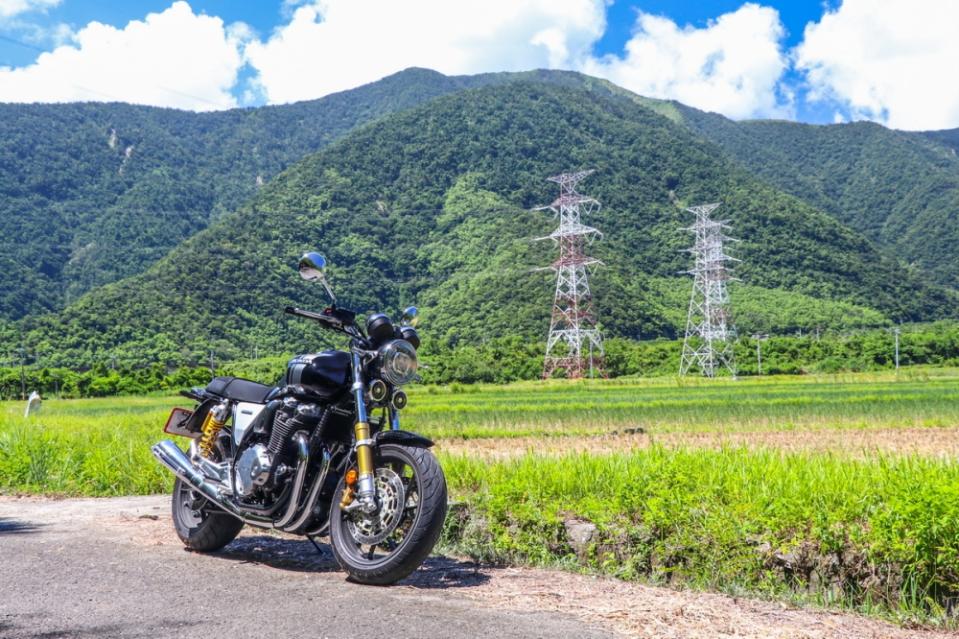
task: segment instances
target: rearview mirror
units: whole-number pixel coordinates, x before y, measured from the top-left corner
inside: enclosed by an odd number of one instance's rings
[[[324,287],[332,302],[335,304],[336,299],[328,283],[325,275],[327,264],[327,260],[322,254],[315,252],[308,252],[303,255],[299,261],[298,270],[300,275],[304,280],[311,281],[319,281]]]
[[[308,252],[300,259],[298,268],[300,276],[307,281],[316,281],[325,279],[325,271],[327,264],[326,258],[321,254],[314,252]]]

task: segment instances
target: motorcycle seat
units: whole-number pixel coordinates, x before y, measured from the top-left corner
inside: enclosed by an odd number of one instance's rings
[[[226,377],[216,377],[207,385],[206,390],[210,393],[224,398],[242,402],[266,403],[268,395],[273,391],[274,387],[245,379],[225,376]]]

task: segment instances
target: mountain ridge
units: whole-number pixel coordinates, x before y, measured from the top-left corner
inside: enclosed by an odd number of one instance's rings
[[[742,278],[778,303],[800,296],[880,309],[888,318],[936,318],[953,312],[954,296],[929,286],[877,252],[870,242],[814,208],[759,181],[689,129],[626,96],[526,80],[458,91],[370,122],[282,172],[250,202],[186,241],[145,273],[93,291],[55,317],[31,318],[21,324],[32,348],[57,352],[64,360],[85,361],[102,351],[139,352],[156,361],[190,361],[209,348],[246,350],[253,346],[316,348],[315,335],[280,318],[278,309],[290,302],[313,307],[322,303],[317,292],[300,283],[291,269],[299,252],[324,244],[334,264],[332,275],[340,296],[364,311],[423,301],[427,334],[451,344],[509,333],[537,339],[546,328],[552,286],[548,276],[529,274],[529,267],[550,263],[549,247],[533,247],[528,240],[549,230],[548,218],[528,210],[556,197],[545,176],[568,169],[590,166],[599,170],[582,188],[605,204],[594,224],[607,234],[593,252],[609,265],[594,276],[595,292],[608,334],[629,337],[670,336],[676,332],[675,312],[664,308],[663,280],[689,287],[674,275],[685,267],[680,250],[688,240],[677,230],[688,223],[681,206],[721,199],[741,238]]]

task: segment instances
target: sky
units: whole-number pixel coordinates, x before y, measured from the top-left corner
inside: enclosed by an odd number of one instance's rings
[[[450,75],[546,68],[569,69],[608,79],[639,94],[681,102],[735,119],[780,118],[816,123],[870,120],[901,130],[959,128],[959,0],[777,0],[750,2],[727,0],[307,0],[0,0],[0,102],[120,101],[201,111],[284,103],[315,98],[359,86],[411,66],[428,67]]]

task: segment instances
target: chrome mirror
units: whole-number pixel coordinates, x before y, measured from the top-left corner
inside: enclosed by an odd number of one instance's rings
[[[324,256],[315,252],[308,252],[301,257],[298,269],[302,278],[308,281],[315,281],[324,279],[327,262]]]
[[[300,275],[304,280],[311,281],[319,281],[323,286],[334,304],[336,300],[328,283],[325,275],[327,264],[327,260],[322,254],[315,252],[308,252],[303,255],[299,261],[298,270]]]
[[[404,325],[415,326],[418,322],[418,318],[419,314],[417,306],[409,306],[402,312],[401,321]]]

